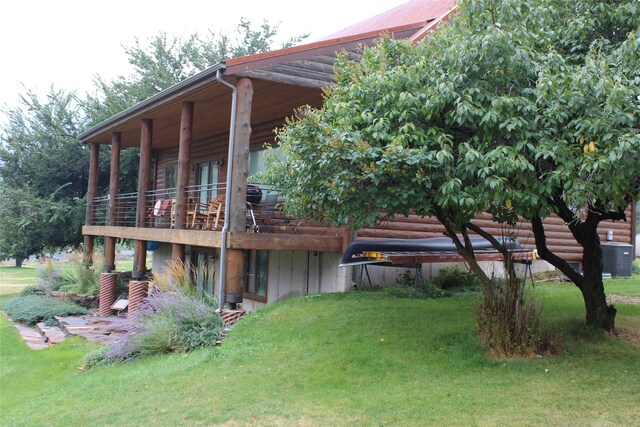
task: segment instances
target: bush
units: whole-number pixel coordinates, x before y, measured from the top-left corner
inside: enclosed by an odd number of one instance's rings
[[[385,287],[384,292],[391,296],[399,298],[430,298],[437,299],[445,296],[444,291],[432,283],[428,284],[428,294],[426,293],[424,288],[420,282],[416,288],[415,275],[409,270],[407,270],[396,278],[396,286]]]
[[[459,288],[476,288],[480,286],[480,281],[473,273],[461,271],[455,267],[446,267],[441,270],[437,276],[432,279],[432,284],[444,290],[456,287]]]
[[[103,366],[108,365],[114,363],[114,361],[106,357],[106,354],[110,347],[103,345],[97,349],[86,354],[84,358],[84,368],[92,368],[98,366]]]
[[[633,274],[640,274],[640,258],[636,259],[635,259],[632,266]]]
[[[74,262],[71,266],[58,280],[59,284],[59,290],[84,295],[99,295],[100,277],[101,268],[97,267],[88,268],[80,262]]]
[[[32,295],[34,295],[38,293],[38,292],[42,292],[44,290],[38,285],[29,285],[22,289],[20,293],[21,296]]]
[[[57,324],[53,316],[64,316],[82,314],[87,314],[87,309],[67,301],[62,301],[48,297],[35,295],[27,295],[25,296],[19,296],[11,299],[6,302],[3,307],[6,313],[15,321],[24,323],[28,325],[34,325],[39,322],[43,321],[49,325]]]
[[[46,291],[55,291],[59,290],[60,284],[61,273],[59,269],[52,264],[51,260],[47,260],[45,264],[41,266],[37,269],[37,285],[41,290]]]
[[[161,292],[154,288],[136,312],[132,313],[125,326],[129,333],[113,344],[106,351],[103,357],[109,361],[128,361],[140,356],[162,353],[179,352],[188,352],[200,347],[213,346],[219,338],[223,330],[224,324],[216,309],[217,305],[216,301],[210,298],[200,299],[187,294],[181,289],[176,287],[171,291]]]
[[[485,289],[476,305],[476,319],[478,332],[480,339],[487,349],[489,355],[495,357],[530,356],[539,352],[543,344],[541,328],[541,305],[535,302],[532,292],[525,292],[518,279],[492,279],[492,286]]]

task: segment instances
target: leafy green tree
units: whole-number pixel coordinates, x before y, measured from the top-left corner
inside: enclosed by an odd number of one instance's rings
[[[472,0],[463,2],[455,18],[418,45],[386,39],[371,49],[365,49],[358,64],[342,58],[337,65],[337,84],[327,91],[322,109],[303,108],[278,135],[285,162],[272,161],[268,174],[274,184],[284,188],[292,214],[358,227],[374,224],[386,215],[420,214],[438,217],[463,256],[485,284],[489,281],[476,265],[468,236],[471,231],[491,238],[471,221],[476,213],[490,212],[498,222],[513,226],[521,216],[531,221],[540,255],[571,278],[584,295],[587,325],[613,330],[616,309],[607,306],[601,276],[602,266],[597,224],[606,219],[625,220],[624,209],[640,192],[640,137],[638,133],[640,102],[639,4],[632,0],[607,2],[535,0]],[[584,274],[575,273],[567,263],[548,249],[542,219],[553,213],[564,219],[577,242],[583,247]],[[494,239],[495,248],[506,252]]]
[[[77,105],[74,100],[74,94],[51,89],[45,102],[41,102],[34,93],[28,92],[22,99],[20,107],[6,112],[8,122],[3,126],[0,138],[0,258],[14,257],[17,263],[32,254],[41,252],[45,249],[77,244],[81,240],[80,230],[84,209],[82,197],[86,191],[88,166],[87,150],[74,138],[82,124]]]
[[[0,183],[0,259],[14,258],[18,267],[22,265],[22,261],[31,255],[41,253],[47,249],[64,247],[68,245],[75,245],[81,239],[80,230],[84,217],[84,200],[77,198],[62,198],[61,195],[69,185],[60,187],[47,196],[42,197],[32,194],[28,188],[20,187],[16,188]]]

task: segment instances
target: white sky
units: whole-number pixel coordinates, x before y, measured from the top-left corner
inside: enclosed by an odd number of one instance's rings
[[[31,89],[44,98],[51,86],[68,91],[77,90],[79,94],[91,91],[94,76],[98,74],[107,79],[131,73],[122,45],[132,46],[136,37],[144,44],[149,38],[164,30],[168,35],[183,36],[196,32],[206,35],[208,30],[231,34],[242,16],[257,24],[266,19],[272,24],[280,23],[279,34],[283,40],[295,35],[311,33],[306,42],[312,41],[403,3],[408,0],[328,0],[309,2],[294,0],[261,1],[257,0],[224,1],[111,0],[107,2],[68,0],[5,0],[0,7],[0,48],[3,66],[0,72],[0,108],[18,106],[20,95]]]

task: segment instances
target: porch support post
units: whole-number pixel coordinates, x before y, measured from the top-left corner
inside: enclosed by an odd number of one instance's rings
[[[88,181],[88,187],[86,199],[86,204],[85,225],[93,225],[93,199],[96,197],[97,193],[99,154],[99,144],[91,142],[90,147],[89,172]],[[94,253],[94,236],[88,235],[84,235],[83,254],[83,259],[84,265],[88,267],[93,265]]]
[[[184,229],[186,224],[187,208],[187,197],[185,189],[189,181],[190,157],[190,152],[192,137],[194,102],[182,102],[178,163],[176,197],[176,210],[175,229]],[[174,243],[172,253],[173,259],[184,259],[184,244],[179,248]]]
[[[233,169],[231,183],[227,183],[227,189],[230,193],[230,200],[228,224],[229,224],[228,232],[233,233],[246,232],[246,201],[247,181],[249,173],[248,166],[250,147],[251,125],[251,114],[253,91],[251,79],[241,78],[236,82],[237,94],[236,118],[234,134]],[[241,302],[244,288],[244,250],[228,249],[227,258],[225,289],[226,300],[232,309],[236,309],[236,304]]]
[[[148,213],[147,206],[146,193],[149,189],[150,181],[151,152],[152,140],[152,120],[148,119],[143,119],[141,126],[141,136],[139,158],[138,188],[136,214],[136,227],[143,228],[147,227],[147,219]],[[143,278],[146,271],[146,252],[147,242],[143,240],[136,240],[134,250],[134,263],[132,277],[135,280]]]
[[[120,157],[121,145],[121,132],[113,132],[111,140],[111,151],[110,178],[109,197],[107,213],[107,226],[116,226],[117,208],[116,198],[118,194]],[[105,236],[104,259],[104,264],[103,268],[104,272],[110,272],[115,270],[115,248],[116,238]]]

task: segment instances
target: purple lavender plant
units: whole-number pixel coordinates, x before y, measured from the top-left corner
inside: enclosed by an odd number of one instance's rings
[[[112,344],[105,354],[105,358],[116,361],[127,361],[139,356],[158,353],[191,351],[196,348],[215,344],[223,329],[223,322],[216,310],[215,300],[202,300],[186,294],[180,289],[176,287],[167,292],[152,290],[135,312],[131,313],[125,325],[129,333],[118,341]]]

